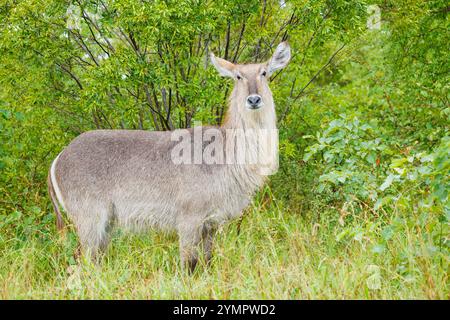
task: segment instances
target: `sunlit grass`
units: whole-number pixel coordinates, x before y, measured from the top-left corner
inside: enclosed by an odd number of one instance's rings
[[[349,216],[339,222],[339,214],[331,209],[327,212],[292,212],[282,207],[281,201],[268,201],[256,200],[254,206],[248,210],[241,221],[234,221],[219,230],[215,245],[213,263],[207,268],[201,266],[191,275],[187,274],[180,268],[177,236],[154,232],[142,235],[122,235],[118,232],[101,264],[94,265],[82,260],[78,265],[72,257],[76,244],[76,236],[71,232],[62,240],[52,228],[44,237],[20,243],[14,239],[2,240],[0,264],[0,299],[39,299],[43,298],[70,299],[323,299],[449,299],[448,269],[449,265],[448,249],[442,248],[433,251],[427,233],[433,219],[421,229],[414,224],[415,217],[405,213],[410,219],[396,225],[396,230],[387,242],[382,239],[383,228],[400,217],[400,213],[390,216],[378,217],[368,214],[364,219]]]

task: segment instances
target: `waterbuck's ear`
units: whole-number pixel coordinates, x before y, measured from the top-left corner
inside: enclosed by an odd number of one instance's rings
[[[219,73],[220,75],[234,78],[235,74],[234,73],[235,65],[232,63],[226,60],[217,57],[212,53],[211,52],[210,56],[212,64],[213,64]]]
[[[291,52],[290,47],[288,43],[284,41],[279,44],[276,49],[273,55],[269,61],[268,64],[268,70],[269,74],[272,74],[276,70],[284,68],[288,63],[291,57]]]

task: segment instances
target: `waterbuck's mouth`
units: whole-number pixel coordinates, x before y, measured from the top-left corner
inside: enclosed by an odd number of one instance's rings
[[[257,110],[262,108],[264,104],[262,103],[261,103],[257,105],[253,105],[246,103],[246,107],[251,110]]]

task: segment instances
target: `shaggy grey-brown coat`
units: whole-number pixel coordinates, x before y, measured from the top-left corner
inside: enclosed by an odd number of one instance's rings
[[[58,204],[62,207],[75,226],[84,252],[92,257],[107,247],[111,230],[113,226],[135,231],[151,228],[177,231],[180,241],[181,261],[191,269],[195,267],[201,251],[205,252],[207,261],[210,257],[213,235],[217,226],[228,220],[239,216],[251,200],[254,193],[264,182],[266,175],[262,174],[258,164],[218,163],[180,164],[173,162],[173,151],[180,141],[174,141],[173,136],[189,135],[193,152],[203,152],[207,144],[194,144],[195,128],[187,131],[157,132],[137,130],[97,130],[84,133],[72,141],[54,160],[50,169],[48,182],[50,195],[58,216],[58,226],[63,227]],[[262,64],[236,65],[212,55],[211,61],[221,74],[235,79],[235,85],[231,95],[229,109],[223,125],[219,127],[203,127],[203,131],[213,129],[222,134],[224,154],[230,153],[226,141],[234,138],[233,129],[259,129],[276,130],[275,108],[267,79],[274,71],[286,66],[290,58],[290,47],[285,43],[280,43],[270,61]],[[245,143],[249,149],[257,148],[253,139],[246,137]],[[276,155],[272,152],[268,162],[274,161]]]

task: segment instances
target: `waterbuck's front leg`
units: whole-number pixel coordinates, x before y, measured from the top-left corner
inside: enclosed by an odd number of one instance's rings
[[[204,254],[206,264],[210,264],[209,263],[212,257],[213,242],[216,232],[217,229],[215,225],[206,223],[203,225],[202,234],[202,247]]]
[[[209,262],[212,252],[212,247],[215,228],[214,228],[203,220],[196,217],[187,217],[185,216],[183,220],[178,223],[178,231],[180,247],[180,254],[182,266],[186,268],[191,272],[195,269],[201,254],[204,253],[205,263]]]
[[[188,223],[182,223],[178,228],[180,257],[181,261],[182,267],[187,269],[192,272],[195,268],[197,264],[199,255],[199,245],[201,241],[201,230],[202,226],[194,225],[196,226],[191,225]]]

